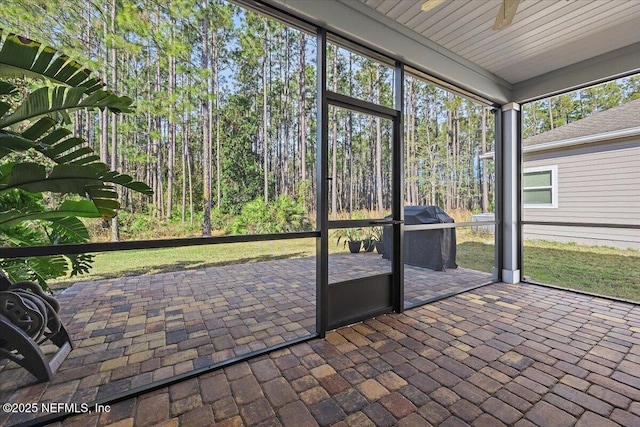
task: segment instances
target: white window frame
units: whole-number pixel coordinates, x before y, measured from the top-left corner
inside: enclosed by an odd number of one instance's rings
[[[548,166],[542,166],[523,169],[523,186],[522,190],[523,194],[523,201],[525,189],[524,184],[524,175],[528,173],[543,172],[551,171],[551,193],[552,201],[551,203],[529,204],[524,203],[524,208],[531,209],[529,208],[538,209],[558,208],[558,169],[557,165],[552,165]],[[543,187],[527,187],[526,189],[536,190],[537,189],[549,189],[548,185]]]

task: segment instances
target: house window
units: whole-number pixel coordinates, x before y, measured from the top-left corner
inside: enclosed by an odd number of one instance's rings
[[[557,208],[557,166],[550,166],[525,169],[523,176],[523,199],[525,208]]]

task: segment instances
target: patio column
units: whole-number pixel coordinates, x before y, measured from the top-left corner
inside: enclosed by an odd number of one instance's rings
[[[516,103],[510,103],[502,106],[502,127],[501,131],[502,165],[502,221],[501,225],[503,242],[502,259],[502,281],[506,283],[518,283],[521,279],[521,213],[520,209],[521,203],[521,118],[520,105]]]

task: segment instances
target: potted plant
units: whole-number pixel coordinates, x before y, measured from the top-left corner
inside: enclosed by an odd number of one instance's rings
[[[367,229],[368,232],[366,237],[363,241],[363,247],[366,252],[372,252],[375,246],[376,240],[376,236],[378,232],[376,229],[379,227],[372,227]]]
[[[383,239],[383,228],[381,227],[374,227],[371,231],[372,241],[377,253],[382,255],[384,253],[384,249],[382,241]]]
[[[361,230],[357,228],[338,229],[335,233],[338,237],[336,245],[338,245],[342,239],[344,247],[349,246],[350,253],[358,253],[362,245],[362,241],[360,238]]]

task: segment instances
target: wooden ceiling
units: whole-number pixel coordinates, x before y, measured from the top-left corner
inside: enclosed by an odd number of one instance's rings
[[[626,46],[640,42],[640,0],[522,0],[519,4],[513,23],[504,29],[495,32],[492,27],[503,0],[448,0],[426,13],[420,9],[425,0],[358,0],[363,4],[388,18],[421,35],[449,51],[485,69],[510,83],[515,84]]]

